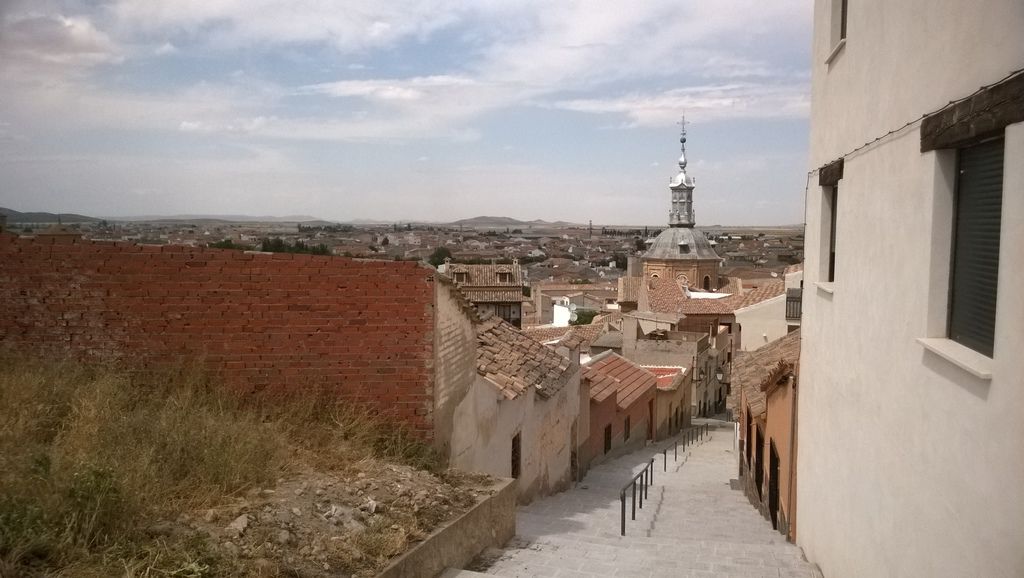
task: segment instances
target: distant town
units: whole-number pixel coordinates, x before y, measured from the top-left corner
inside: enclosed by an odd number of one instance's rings
[[[324,254],[363,258],[422,261],[440,265],[446,257],[459,264],[510,263],[514,258],[524,267],[530,282],[583,283],[613,282],[625,272],[628,258],[645,252],[645,241],[656,237],[665,226],[628,226],[516,220],[508,217],[475,217],[449,223],[341,223],[310,219],[306,221],[260,221],[237,217],[229,219],[207,216],[166,218],[149,217],[139,221],[107,219],[70,214],[26,213],[0,207],[10,231],[25,234],[39,233],[58,225],[94,240],[129,241],[142,244],[222,247],[244,250],[316,250]],[[803,261],[803,229],[800,225],[753,227],[704,226],[702,230],[723,261],[722,275],[753,278],[778,276],[788,266]]]

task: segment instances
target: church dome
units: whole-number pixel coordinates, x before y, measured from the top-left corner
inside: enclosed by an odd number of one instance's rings
[[[701,230],[687,227],[672,227],[664,230],[654,239],[643,258],[648,259],[671,260],[721,260],[718,256]]]

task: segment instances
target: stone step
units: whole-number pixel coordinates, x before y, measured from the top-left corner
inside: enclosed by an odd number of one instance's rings
[[[457,569],[453,568],[448,568],[436,578],[493,578],[494,574],[486,574],[470,570]]]
[[[516,536],[503,550],[492,552],[486,562],[472,569],[493,576],[518,577],[537,576],[629,576],[658,577],[711,576],[820,578],[820,574],[804,558],[801,548],[787,542],[757,512],[742,493],[732,489],[730,479],[735,476],[732,429],[726,429],[682,450],[676,460],[669,448],[667,464],[659,447],[649,447],[593,468],[578,487],[520,509]],[[644,467],[655,456],[654,482],[644,508],[637,510],[637,520],[627,520],[627,536],[619,536],[620,511],[619,491],[632,475]]]

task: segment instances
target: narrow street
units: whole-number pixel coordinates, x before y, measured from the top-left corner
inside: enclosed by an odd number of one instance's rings
[[[666,474],[660,445],[626,455],[594,468],[577,488],[533,503],[518,510],[517,534],[504,549],[488,551],[474,566],[475,571],[450,571],[445,577],[499,576],[512,577],[669,577],[818,578],[821,574],[805,560],[800,548],[787,542],[750,504],[741,491],[730,488],[730,480],[737,476],[731,423],[719,429],[711,428],[707,439],[680,451],[676,462],[670,447]],[[636,520],[631,520],[628,495],[626,536],[620,536],[620,488],[654,456],[655,462],[654,483],[642,510],[637,510]]]

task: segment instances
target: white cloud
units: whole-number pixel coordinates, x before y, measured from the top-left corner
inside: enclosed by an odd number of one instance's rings
[[[567,100],[553,103],[553,108],[596,114],[613,114],[625,116],[628,120],[622,127],[655,126],[665,126],[676,121],[681,111],[686,113],[689,122],[705,122],[726,119],[749,118],[805,118],[809,112],[809,100],[808,87],[802,84],[777,86],[745,83],[682,88],[647,94],[633,94],[617,97]]]
[[[416,77],[405,79],[352,80],[304,86],[296,90],[297,94],[320,94],[338,97],[363,97],[371,100],[384,101],[408,101],[419,100],[432,93],[436,94],[448,89],[472,86],[478,84],[473,80],[466,77],[442,75]]]
[[[178,52],[178,48],[173,44],[169,42],[165,42],[154,50],[154,54],[162,56],[167,55],[175,54]]]
[[[118,62],[123,59],[120,48],[107,34],[97,29],[89,19],[59,15],[24,14],[15,16],[7,15],[0,23],[0,60],[4,60],[8,66],[19,63],[27,67],[36,66],[90,67],[100,64]]]

